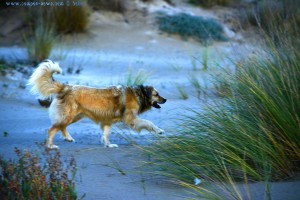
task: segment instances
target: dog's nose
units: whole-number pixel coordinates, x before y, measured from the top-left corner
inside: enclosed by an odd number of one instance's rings
[[[168,99],[163,99],[162,103],[165,103],[167,100]]]

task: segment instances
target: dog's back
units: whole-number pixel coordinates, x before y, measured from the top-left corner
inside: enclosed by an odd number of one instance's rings
[[[71,112],[74,110],[76,110],[77,115],[85,116],[91,119],[97,123],[112,123],[121,120],[125,107],[125,95],[122,90],[116,87],[111,87],[103,89],[81,86],[72,86],[66,85],[64,89],[57,94],[56,99],[53,103],[55,107],[59,106],[61,110],[65,110],[65,112]]]

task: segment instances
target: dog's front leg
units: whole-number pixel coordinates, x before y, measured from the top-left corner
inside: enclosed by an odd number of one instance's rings
[[[139,132],[143,129],[148,130],[148,131],[156,134],[160,134],[164,133],[164,130],[161,129],[155,125],[150,121],[148,120],[140,119],[136,118],[133,122],[132,128],[138,132]]]
[[[108,137],[109,137],[110,131],[110,125],[101,125],[103,132],[103,134],[102,139],[101,139],[104,144],[105,147],[114,148],[118,147],[118,145],[116,144],[111,144]]]
[[[71,135],[70,135],[66,129],[66,127],[64,127],[60,130],[62,131],[63,138],[64,136],[65,141],[71,142],[75,142],[75,138],[74,140]]]

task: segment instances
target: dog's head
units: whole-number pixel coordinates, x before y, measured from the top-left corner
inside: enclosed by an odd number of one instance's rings
[[[163,104],[168,100],[159,95],[158,91],[153,87],[151,86],[141,86],[144,88],[142,88],[148,99],[148,101],[150,101],[151,106],[158,109],[161,108],[159,104]]]

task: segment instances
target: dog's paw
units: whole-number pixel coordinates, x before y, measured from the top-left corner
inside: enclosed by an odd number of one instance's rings
[[[157,134],[161,134],[165,133],[165,131],[159,128],[155,130],[156,135]]]
[[[48,144],[50,145],[46,145],[47,148],[52,150],[53,149],[59,149],[59,146],[52,144]]]
[[[106,145],[105,146],[105,147],[110,148],[118,148],[118,145],[116,144],[108,144]]]
[[[74,142],[75,143],[76,142],[75,139],[71,138],[64,138],[65,141],[70,142]]]

